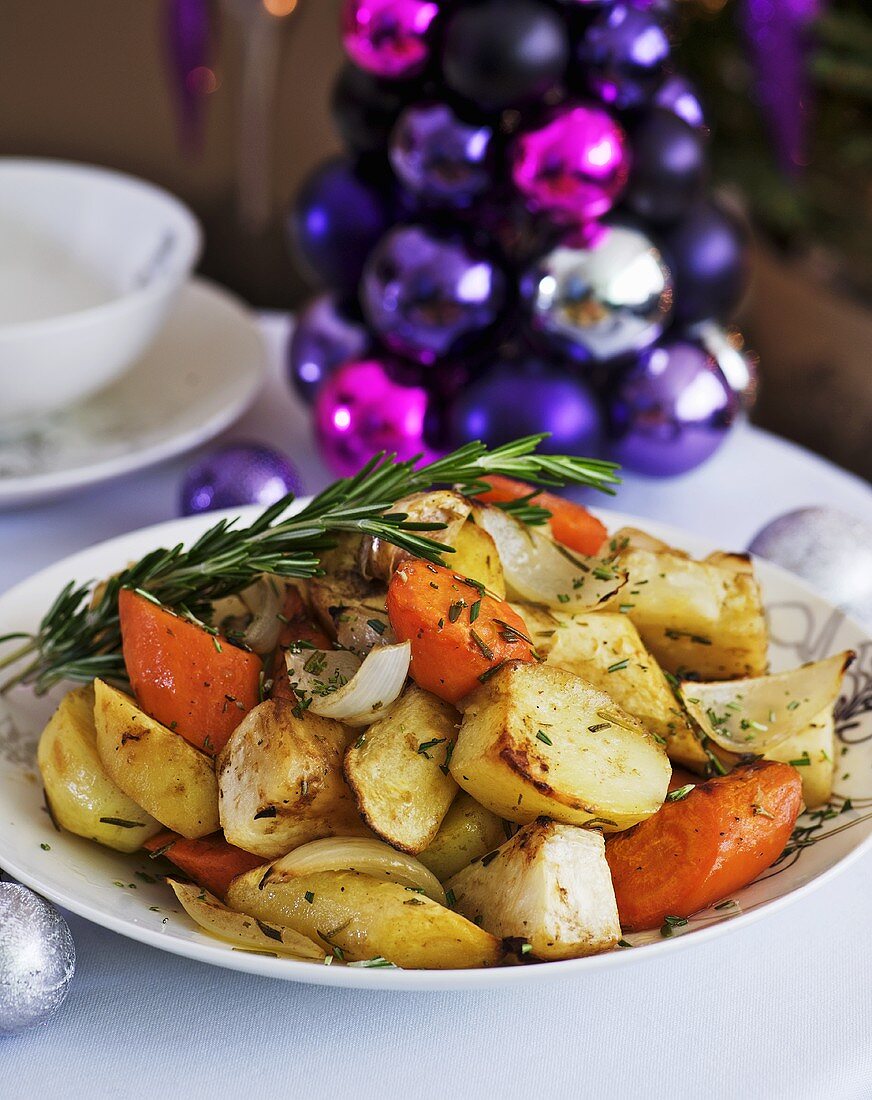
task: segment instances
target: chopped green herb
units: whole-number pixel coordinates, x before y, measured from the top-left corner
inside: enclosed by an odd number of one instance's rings
[[[367,625],[378,634],[381,635],[385,633],[386,625],[382,620],[376,619],[367,619]]]
[[[667,794],[666,797],[666,802],[675,802],[680,801],[686,798],[696,786],[694,783],[689,783]]]
[[[552,746],[553,744],[552,740],[540,729],[536,734],[536,738],[547,745]]]
[[[608,667],[606,672],[612,673],[626,669],[629,663],[629,658],[624,658]]]
[[[478,599],[470,606],[470,624],[474,623],[478,618],[481,608],[482,600]]]
[[[417,753],[424,756],[428,759],[432,759],[428,751],[438,745],[443,743],[448,739],[444,738],[435,738],[418,745]]]
[[[493,660],[495,655],[493,651],[472,627],[470,631],[471,636],[484,657],[488,660]]]
[[[311,891],[305,891],[304,897],[307,903],[312,904],[314,901],[315,894]]]

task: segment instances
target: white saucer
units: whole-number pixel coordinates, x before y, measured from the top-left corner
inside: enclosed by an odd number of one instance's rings
[[[0,508],[31,503],[138,470],[189,450],[220,433],[244,412],[259,391],[266,368],[266,348],[259,328],[252,314],[233,294],[196,278],[180,294],[178,305],[155,342],[121,379],[90,399],[46,421],[18,438],[0,441]]]

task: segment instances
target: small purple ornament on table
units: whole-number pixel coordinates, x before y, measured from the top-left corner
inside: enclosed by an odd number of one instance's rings
[[[377,76],[388,79],[400,79],[412,77],[423,71],[430,57],[428,34],[431,24],[439,12],[438,5],[430,0],[345,0],[341,15],[342,41],[347,54],[355,64]]]
[[[288,348],[288,376],[298,394],[308,405],[312,403],[320,386],[334,369],[346,360],[361,358],[368,350],[371,340],[369,333],[361,321],[352,319],[341,307],[335,294],[325,293],[312,299],[299,314]]]
[[[629,174],[630,152],[623,129],[604,109],[580,104],[568,104],[554,110],[543,125],[517,135],[512,148],[512,177],[515,185],[532,209],[546,213],[559,222],[577,225],[600,217],[609,211],[623,191]]]
[[[439,359],[463,352],[481,340],[497,320],[505,302],[505,277],[489,257],[474,250],[458,237],[441,235],[422,225],[401,225],[390,231],[377,246],[366,266],[361,289],[361,303],[366,317],[377,334],[391,350],[420,364],[430,366]]]
[[[384,451],[396,454],[401,461],[421,455],[426,462],[445,452],[438,445],[439,426],[436,422],[433,398],[422,385],[400,383],[383,360],[374,359],[346,362],[328,379],[318,394],[315,407],[315,429],[322,457],[334,473],[340,476],[352,476],[376,453]]]
[[[288,458],[276,450],[259,444],[231,443],[213,448],[194,462],[185,475],[181,489],[181,509],[183,516],[253,504],[267,506],[276,502],[289,493],[299,494],[302,488],[298,472]]]
[[[655,346],[642,354],[636,364],[628,369],[616,383],[608,398],[608,415],[612,457],[628,469],[652,476],[672,476],[689,471],[711,457],[724,441],[736,416],[738,402],[714,359],[700,344],[687,340],[674,340]]]

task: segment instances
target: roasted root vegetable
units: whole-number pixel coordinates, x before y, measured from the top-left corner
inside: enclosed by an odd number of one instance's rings
[[[765,759],[790,764],[796,768],[801,778],[803,799],[806,809],[815,809],[827,803],[833,795],[834,771],[837,750],[833,708],[831,704],[813,718],[804,729],[765,752]]]
[[[657,812],[665,797],[671,769],[663,746],[634,718],[616,704],[611,697],[563,669],[510,662],[461,703],[463,720],[449,768],[461,788],[501,817],[523,824],[543,815],[568,824],[601,826],[606,831],[623,830]]]
[[[107,774],[134,802],[141,806],[165,827],[189,838],[205,836],[218,830],[218,789],[212,760],[138,707],[133,699],[98,679],[95,683],[95,706],[94,713],[97,751]]]
[[[255,951],[295,958],[322,961],[325,953],[314,941],[290,928],[268,924],[255,918],[228,908],[214,895],[200,887],[167,878],[167,882],[185,911],[197,925],[216,936]]]
[[[277,651],[274,655],[271,674],[272,683],[269,697],[295,701],[296,697],[289,684],[285,656],[286,651],[292,644],[311,646],[316,649],[327,650],[332,649],[332,641],[327,635],[315,622],[300,592],[295,586],[288,585],[281,613],[282,619],[282,627],[279,634]]]
[[[262,663],[257,655],[237,647],[201,626],[187,620],[132,590],[123,589],[119,594],[119,608],[124,662],[136,700],[148,714],[204,752],[214,755],[220,751],[243,716],[258,702]]]
[[[285,925],[318,942],[339,960],[356,961],[382,959],[404,968],[439,969],[472,968],[497,965],[503,953],[500,940],[453,911],[404,886],[359,873],[331,871],[299,876],[270,875],[265,881],[258,870],[235,879],[226,898],[230,906],[266,922]]]
[[[37,752],[37,762],[43,781],[47,803],[57,824],[71,832],[122,852],[133,852],[162,828],[159,822],[146,812],[111,779],[97,752],[93,686],[87,686],[70,691],[63,699],[41,735]]]
[[[417,854],[417,859],[427,867],[443,882],[478,858],[498,847],[506,837],[507,831],[514,828],[480,804],[464,791],[460,791],[452,803],[435,836],[427,848]]]
[[[608,536],[605,526],[584,507],[555,494],[537,488],[524,482],[499,475],[495,475],[487,478],[491,488],[476,498],[492,504],[523,500],[542,507],[551,512],[549,524],[552,535],[559,542],[580,554],[594,556],[600,552]]]
[[[670,759],[701,772],[709,762],[709,758],[655,658],[645,647],[635,627],[626,614],[599,612],[586,615],[569,615],[554,611],[554,624],[550,637],[540,639],[534,630],[533,636],[547,663],[573,673],[605,692],[626,711],[638,719],[647,730],[663,739]]]
[[[220,795],[220,822],[229,843],[269,860],[310,840],[338,834],[368,834],[342,772],[343,758],[351,733],[337,721],[311,714],[283,700],[269,700],[257,706],[242,720],[218,760],[218,779]]]
[[[622,927],[629,930],[654,929],[669,916],[685,918],[729,896],[747,885],[776,860],[785,847],[802,806],[802,784],[797,770],[785,764],[768,761],[739,766],[730,774],[693,787],[683,798],[665,803],[658,813],[628,832],[609,839],[606,848]]]
[[[445,555],[445,563],[453,572],[480,583],[493,595],[504,600],[506,593],[506,586],[504,573],[499,555],[493,539],[485,530],[471,521],[467,521],[460,529],[454,540],[454,554]]]
[[[435,490],[430,492],[417,492],[396,501],[392,509],[394,513],[405,514],[410,521],[441,526],[427,532],[428,537],[449,547],[455,546],[456,540],[472,509],[472,501],[456,492],[449,490]],[[368,580],[376,579],[388,583],[401,563],[409,557],[408,552],[380,538],[367,536],[361,542],[358,560],[359,574]]]
[[[455,702],[471,691],[506,661],[535,661],[534,651],[523,621],[505,601],[489,595],[477,584],[448,569],[420,560],[408,560],[394,574],[387,593],[387,606],[391,624],[398,639],[410,641],[412,649],[410,675],[420,687],[449,702]]]
[[[457,911],[496,936],[518,942],[521,951],[546,960],[582,957],[613,948],[621,935],[618,912],[601,833],[540,818],[520,829],[513,837],[448,880],[445,887]]]
[[[362,575],[360,565],[368,541],[350,532],[339,536],[336,546],[322,554],[323,574],[308,581],[308,595],[315,619],[332,642],[362,658],[373,647],[394,642],[385,607],[386,584],[381,580]]]
[[[626,548],[619,547],[612,559],[613,567],[627,573],[629,580],[608,610],[623,604],[646,646],[668,673],[706,680],[722,680],[761,675],[766,672],[768,635],[759,587],[745,557],[723,554],[714,561],[694,561],[681,552]]]
[[[220,833],[196,839],[188,839],[170,831],[165,830],[148,839],[143,846],[153,858],[164,857],[201,887],[220,897],[224,896],[230,883],[235,877],[264,863],[262,859],[229,844]]]
[[[412,853],[420,852],[433,840],[458,790],[448,768],[460,718],[453,706],[412,684],[385,716],[368,727],[352,744],[345,754],[344,771],[362,817],[376,834],[400,850]]]

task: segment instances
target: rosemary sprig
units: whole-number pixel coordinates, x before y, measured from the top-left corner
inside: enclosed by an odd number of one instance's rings
[[[211,601],[242,591],[262,572],[290,578],[309,578],[319,571],[320,554],[332,546],[338,533],[350,530],[376,536],[426,560],[437,562],[452,549],[426,536],[445,525],[409,521],[405,513],[391,511],[396,501],[408,494],[448,483],[471,495],[487,489],[486,476],[500,474],[547,486],[587,485],[611,494],[619,481],[614,464],[597,460],[536,453],[545,435],[533,435],[491,450],[475,441],[432,463],[417,468],[415,459],[401,462],[391,455],[377,455],[355,476],[336,481],[296,514],[285,515],[294,499],[292,493],[267,509],[247,527],[238,527],[235,520],[220,519],[188,548],[182,545],[154,550],[95,589],[94,582],[79,584],[72,580],[58,595],[34,635],[15,633],[0,637],[0,643],[21,642],[0,660],[0,669],[16,667],[0,691],[25,683],[41,695],[63,680],[87,682],[96,676],[123,682],[125,677],[117,605],[121,588],[137,589],[169,608],[183,607],[190,616],[206,618]]]

